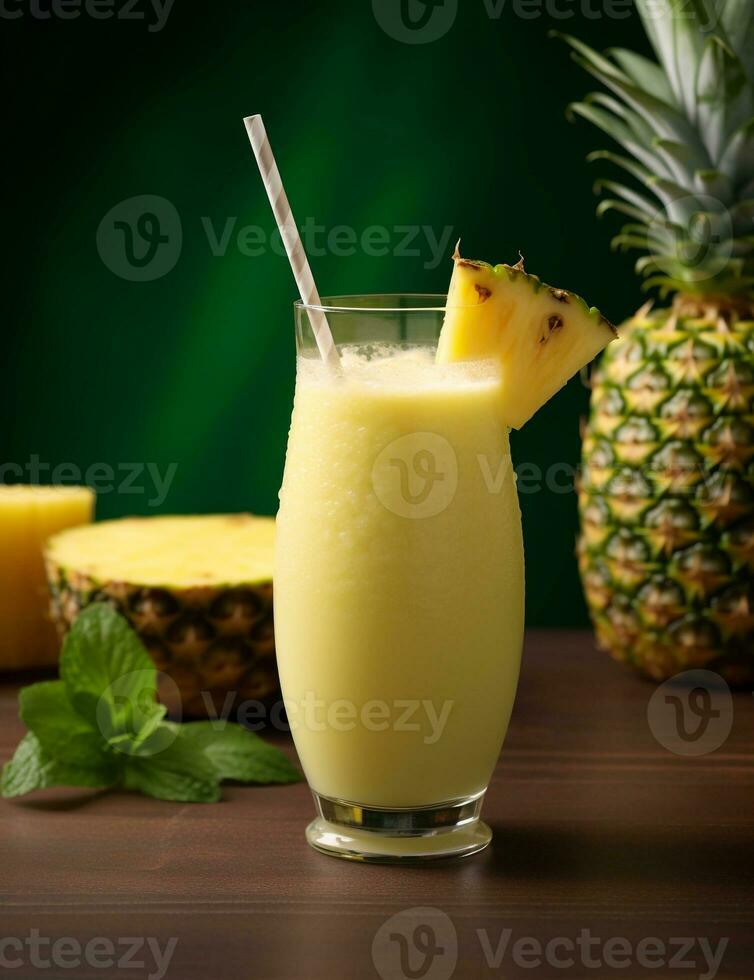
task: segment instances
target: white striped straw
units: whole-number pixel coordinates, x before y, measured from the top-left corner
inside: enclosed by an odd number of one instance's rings
[[[289,260],[302,301],[307,306],[318,307],[322,305],[308,260],[301,240],[261,116],[257,114],[243,118],[262,178]],[[321,310],[309,309],[308,313],[319,352],[324,361],[334,369],[339,369],[340,360],[326,316]]]

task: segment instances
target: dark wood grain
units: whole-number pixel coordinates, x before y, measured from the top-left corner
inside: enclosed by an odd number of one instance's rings
[[[177,805],[120,793],[98,794],[58,790],[26,801],[0,802],[0,937],[27,937],[31,928],[50,938],[152,937],[178,940],[166,977],[178,980],[234,978],[365,978],[406,976],[373,959],[372,942],[382,922],[399,911],[427,905],[445,911],[459,941],[455,978],[701,976],[707,971],[698,945],[688,955],[697,967],[644,967],[634,959],[626,968],[559,967],[545,961],[531,968],[511,960],[510,944],[523,937],[575,939],[584,928],[602,939],[624,936],[634,944],[645,938],[704,937],[713,945],[728,940],[717,978],[754,977],[754,860],[754,702],[749,692],[735,693],[733,729],[723,746],[697,758],[677,756],[657,743],[647,722],[647,705],[654,688],[596,652],[587,633],[529,633],[523,676],[510,732],[487,799],[484,815],[495,831],[494,846],[474,858],[415,869],[357,865],[322,856],[307,848],[302,832],[313,810],[306,787],[228,787],[221,805]],[[0,687],[0,759],[8,758],[23,729],[16,717],[16,684]],[[154,969],[145,953],[144,969],[8,969],[8,976],[72,977],[147,976]],[[480,932],[495,946],[503,928],[512,929],[507,955],[499,966],[487,964]],[[434,963],[428,980],[446,976],[444,963]],[[279,735],[274,738],[293,755],[291,743]]]

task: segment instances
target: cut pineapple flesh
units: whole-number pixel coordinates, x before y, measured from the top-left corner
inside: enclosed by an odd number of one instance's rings
[[[4,560],[0,565],[0,670],[40,667],[55,664],[60,644],[49,616],[49,601],[46,584],[43,557],[44,542],[54,532],[91,521],[94,504],[94,493],[87,487],[12,486],[2,485],[0,489],[0,552]]]
[[[170,588],[215,587],[231,584],[253,584],[270,580],[274,554],[275,519],[241,514],[190,517],[133,518],[113,521],[76,529],[55,537],[50,541],[47,552],[48,560],[61,567],[70,568],[97,581],[136,583],[142,586]]]
[[[596,309],[590,308],[575,294],[548,286],[524,271],[522,262],[516,266],[496,265],[463,259],[456,251],[454,271],[449,289],[445,319],[437,350],[437,363],[494,358],[499,362],[502,376],[500,411],[505,424],[516,429],[524,425],[534,413],[617,336],[615,329]]]

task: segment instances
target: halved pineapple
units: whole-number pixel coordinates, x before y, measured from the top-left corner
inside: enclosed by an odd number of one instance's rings
[[[52,615],[62,634],[66,632],[82,610],[95,601],[108,601],[126,618],[140,635],[158,668],[175,681],[160,693],[174,711],[180,706],[172,702],[177,687],[184,716],[204,715],[212,704],[217,711],[226,710],[233,696],[263,701],[276,695],[278,689],[273,632],[272,584],[275,526],[274,518],[237,514],[223,515],[131,518],[104,522],[63,532],[49,539],[45,555],[52,602]]]
[[[463,259],[457,249],[454,258],[455,266],[449,290],[446,315],[437,350],[437,363],[490,358],[499,360],[502,372],[501,416],[506,425],[518,429],[575,374],[595,357],[617,334],[612,324],[575,294],[551,287],[525,272],[522,261],[515,266],[497,265]]]

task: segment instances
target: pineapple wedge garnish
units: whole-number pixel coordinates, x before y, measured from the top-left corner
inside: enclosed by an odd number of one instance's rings
[[[551,287],[525,272],[522,261],[514,266],[502,264],[495,266],[462,258],[456,248],[454,270],[448,294],[446,315],[437,350],[437,363],[494,358],[500,362],[502,377],[500,415],[507,426],[518,429],[575,374],[587,364],[618,335],[612,324],[575,294]]]

